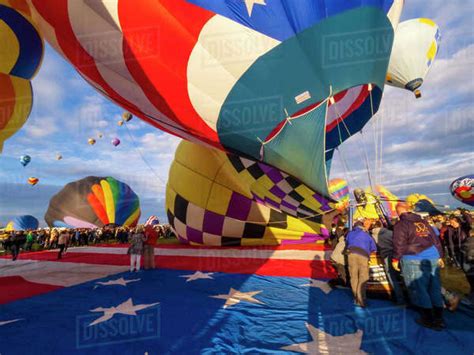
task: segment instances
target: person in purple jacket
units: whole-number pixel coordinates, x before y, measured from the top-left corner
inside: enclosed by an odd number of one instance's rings
[[[366,284],[369,278],[369,264],[370,254],[378,249],[377,248],[374,240],[368,232],[372,222],[369,218],[364,220],[356,222],[354,225],[354,229],[348,233],[346,240],[346,252],[348,255],[348,262],[351,287],[355,300],[355,304],[361,307],[366,307]]]
[[[411,212],[411,206],[402,202],[395,207],[401,220],[394,226],[393,242],[394,248],[392,263],[395,270],[400,270],[399,262],[401,261],[402,274],[408,291],[411,303],[420,310],[421,317],[416,322],[425,327],[438,330],[446,327],[442,315],[444,305],[441,291],[440,268],[444,268],[443,255],[443,249],[440,241],[429,224],[418,215]]]

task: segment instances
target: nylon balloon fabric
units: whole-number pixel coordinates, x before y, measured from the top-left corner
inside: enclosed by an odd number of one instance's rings
[[[208,148],[184,141],[178,147],[170,171],[166,193],[166,203],[169,221],[182,243],[224,246],[270,245],[314,242],[328,237],[328,232],[323,222],[325,214],[333,209],[333,203],[310,189],[296,179],[274,168],[258,162],[232,155],[228,155],[218,149]]]
[[[140,203],[137,194],[126,184],[111,177],[98,177],[91,176],[68,184],[57,194],[51,198],[45,217],[47,224],[51,227],[96,228],[111,224],[127,226],[135,226],[138,222],[140,215]]]
[[[361,130],[379,107],[392,46],[394,30],[398,23],[403,4],[403,0],[348,0],[344,1],[308,0],[295,1],[281,0],[255,3],[240,1],[189,0],[130,1],[120,0],[76,1],[58,0],[54,2],[31,0],[33,16],[51,45],[71,63],[89,83],[128,112],[163,130],[190,141],[208,145],[263,162],[297,178],[313,189],[329,197],[326,184],[325,160],[330,160],[334,149],[352,135]],[[355,59],[341,49],[357,39],[369,43]],[[107,43],[110,47],[105,52],[98,43]],[[301,140],[300,130],[308,132]]]
[[[470,174],[472,175],[467,175],[459,178],[452,182],[450,186],[450,190],[453,197],[462,202],[473,207],[474,207],[474,191],[473,187],[474,183],[474,175]]]
[[[26,3],[21,1],[11,1],[1,0],[0,5],[0,111],[0,152],[2,151],[4,142],[12,136],[23,126],[31,112],[33,96],[30,80],[35,76],[40,66],[43,57],[44,47],[43,41],[35,26],[31,22],[29,9]]]
[[[38,219],[33,216],[29,215],[23,215],[15,218],[7,224],[6,229],[7,231],[34,230],[38,228],[39,224],[39,223]]]

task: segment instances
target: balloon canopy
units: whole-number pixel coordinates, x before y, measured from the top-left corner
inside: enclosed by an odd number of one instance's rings
[[[2,150],[4,142],[18,131],[25,123],[31,111],[32,105],[32,90],[30,81],[35,75],[41,63],[44,50],[43,41],[36,28],[30,21],[30,14],[28,6],[20,1],[0,1],[0,41],[1,45],[0,54],[0,153]]]
[[[95,177],[91,176],[68,184],[57,194],[52,198],[45,216],[45,220],[50,227],[98,228],[111,223],[126,226],[135,226],[139,220],[140,214],[140,206],[139,199],[135,192],[126,184],[117,180],[112,177]]]
[[[91,138],[88,139],[88,144],[91,145],[95,145],[96,141],[95,139]]]
[[[27,230],[31,229],[33,230],[38,228],[39,227],[39,223],[38,219],[33,216],[29,215],[24,215],[15,218],[7,224],[6,228],[6,231],[14,231]]]
[[[401,22],[396,29],[393,48],[386,80],[388,84],[409,90],[415,93],[416,98],[422,97],[419,89],[434,62],[439,49],[439,44],[441,37],[440,31],[436,23],[429,19],[423,18],[419,18]]]
[[[434,201],[427,196],[423,194],[415,193],[407,196],[406,200],[412,207],[415,212],[427,213],[432,216],[440,215],[444,214],[435,207]]]
[[[343,179],[336,178],[329,181],[328,186],[329,192],[332,198],[339,202],[340,207],[344,208],[348,206],[350,202],[350,196],[349,187],[347,181]]]
[[[111,142],[115,147],[119,145],[120,145],[121,142],[120,139],[116,138],[114,138]]]
[[[474,207],[474,175],[466,175],[455,180],[451,183],[450,188],[451,194],[458,200],[466,204]]]
[[[307,243],[328,237],[328,231],[323,222],[333,207],[333,203],[310,189],[296,179],[268,165],[233,155],[228,155],[219,150],[198,145],[183,140],[178,147],[170,172],[166,192],[166,204],[169,222],[174,229],[180,241],[184,243],[224,246],[249,245],[267,245],[301,243]]]
[[[20,162],[24,167],[28,165],[31,161],[31,157],[28,155],[24,155],[20,157]]]
[[[35,186],[39,181],[39,179],[35,177],[29,177],[28,180],[28,184],[33,185],[31,186]]]
[[[124,112],[122,115],[122,117],[123,121],[128,122],[133,118],[133,115],[129,112]]]
[[[398,23],[404,0],[356,0],[336,1],[316,0],[256,2],[195,0],[155,1],[98,0],[56,1],[30,0],[35,19],[52,46],[69,60],[88,82],[127,111],[160,128],[190,141],[203,143],[263,162],[291,175],[328,197],[325,161],[331,159],[334,149],[352,135],[360,131],[379,108],[393,42],[394,30]],[[105,51],[96,44],[105,41],[111,46]],[[135,38],[150,38],[146,47]],[[220,50],[232,42],[232,50]]]

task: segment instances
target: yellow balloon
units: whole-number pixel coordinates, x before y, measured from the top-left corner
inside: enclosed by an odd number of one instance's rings
[[[330,226],[331,219],[325,212],[334,208],[334,203],[324,206],[314,197],[315,192],[293,178],[273,168],[242,158],[234,156],[230,157],[221,151],[182,140],[177,150],[170,171],[166,192],[166,204],[170,223],[183,243],[214,245],[274,245],[290,243],[314,242],[328,235],[328,230],[323,223],[323,217],[328,218]],[[277,191],[277,184],[271,178],[275,178],[279,173],[282,179],[278,185],[287,191],[289,195],[282,196],[282,191]],[[295,206],[291,209],[292,204],[287,204],[284,199],[292,202]]]

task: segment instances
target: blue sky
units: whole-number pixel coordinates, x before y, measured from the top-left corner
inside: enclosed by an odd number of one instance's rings
[[[109,102],[83,81],[70,65],[48,46],[41,72],[33,81],[35,96],[34,109],[23,129],[6,142],[0,158],[0,224],[5,223],[15,215],[32,214],[42,220],[51,196],[67,183],[90,175],[101,176],[113,176],[129,184],[140,195],[144,219],[153,214],[165,217],[164,203],[165,189],[168,172],[179,139],[161,132],[136,118],[124,127],[117,126],[123,109]],[[474,44],[473,25],[474,3],[469,1],[412,0],[407,2],[402,18],[426,17],[434,19],[439,25],[443,35],[440,53],[423,87],[423,98],[417,101],[410,92],[387,87],[380,111],[364,130],[363,138],[359,135],[352,137],[341,148],[342,156],[349,166],[346,172],[339,156],[336,152],[331,177],[347,178],[352,187],[368,185],[368,177],[360,147],[364,144],[370,157],[372,178],[383,184],[401,197],[414,192],[425,193],[441,204],[460,205],[448,192],[449,184],[454,178],[474,172],[474,79]],[[383,122],[383,163],[381,173],[375,173],[375,137],[381,137],[381,122]],[[19,157],[24,154],[32,155],[33,160],[25,169],[19,164]],[[30,187],[26,182],[29,176],[37,176],[41,181],[36,187]],[[122,144],[115,148],[109,141],[115,137],[121,138]],[[86,144],[89,137],[96,138],[97,144],[93,146]],[[55,159],[58,153],[65,157],[60,162]],[[100,132],[105,136],[101,139],[97,138]]]

